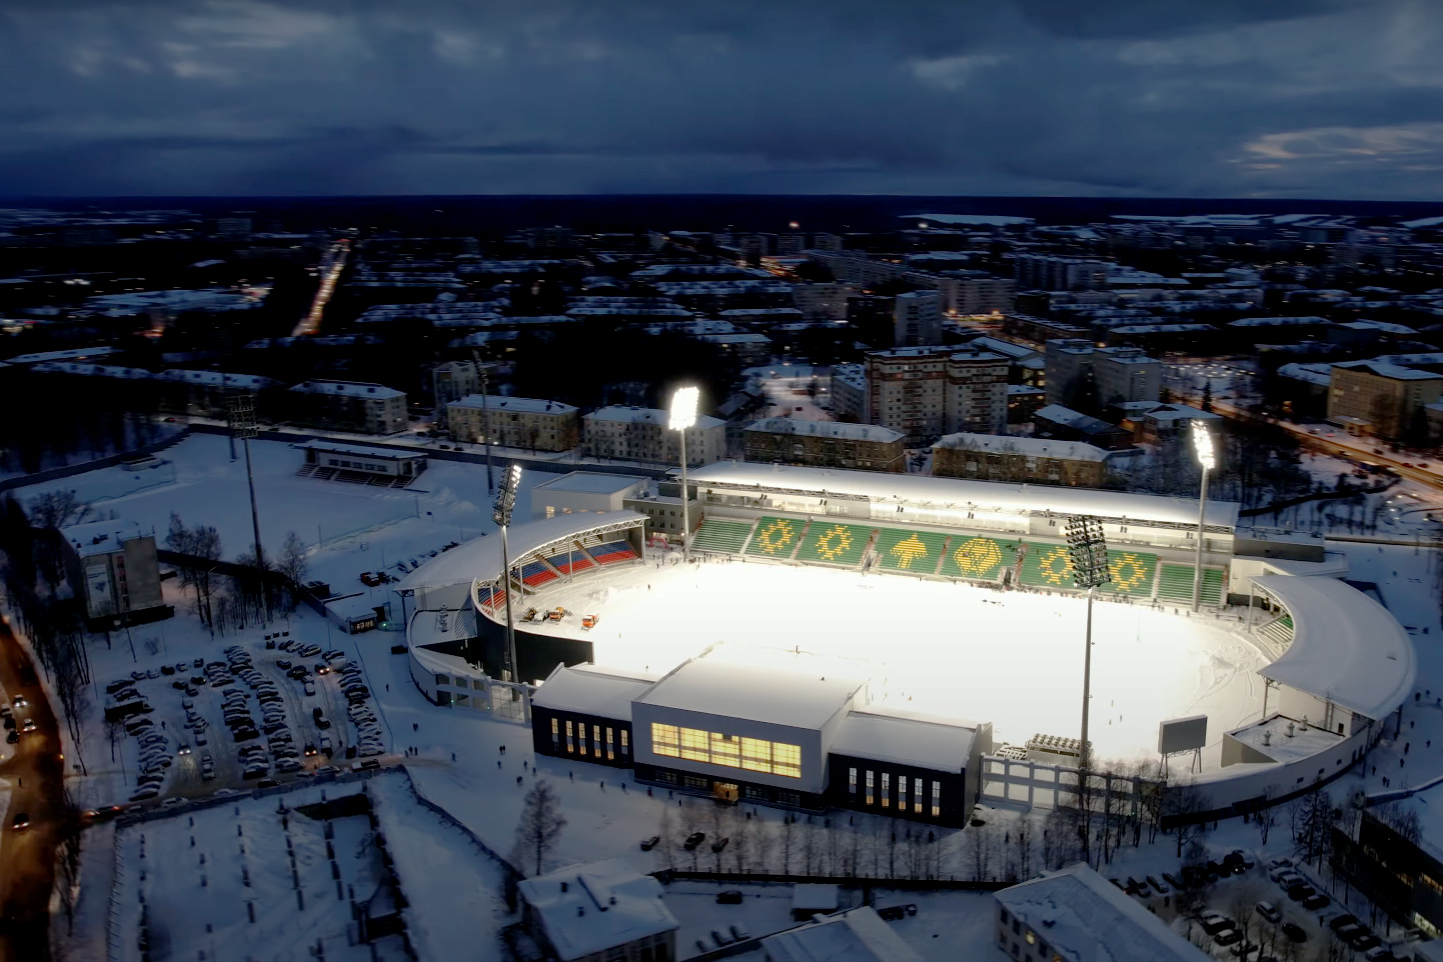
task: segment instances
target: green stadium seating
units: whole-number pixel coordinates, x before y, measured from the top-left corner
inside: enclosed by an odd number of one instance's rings
[[[750,521],[738,521],[716,518],[706,518],[698,528],[691,541],[692,550],[737,554],[741,552],[754,523]]]
[[[1023,584],[1046,587],[1066,589],[1075,589],[1072,564],[1065,545],[1031,542],[1026,542],[1024,558],[1020,573],[1020,579]]]
[[[1165,561],[1160,564],[1156,596],[1158,600],[1180,603],[1191,603],[1194,585],[1193,565]],[[1221,604],[1224,579],[1224,573],[1221,568],[1204,566],[1201,600],[1204,604],[1217,605]]]
[[[807,524],[806,520],[794,518],[782,518],[770,516],[764,516],[759,519],[745,553],[749,556],[766,557],[781,559],[790,558]]]
[[[1132,551],[1110,550],[1108,554],[1112,581],[1102,586],[1101,590],[1136,597],[1151,598],[1155,584],[1158,558],[1153,554]]]
[[[814,518],[796,554],[796,560],[806,562],[845,566],[854,566],[861,561],[873,529],[869,526],[850,524]]]
[[[994,581],[999,579],[1004,571],[1015,563],[1017,552],[1017,544],[1013,542],[1004,542],[989,538],[956,534],[951,537],[940,571],[943,576],[976,580]]]
[[[879,566],[883,569],[928,574],[936,573],[948,536],[939,533],[904,529],[883,528],[879,530],[876,546]]]

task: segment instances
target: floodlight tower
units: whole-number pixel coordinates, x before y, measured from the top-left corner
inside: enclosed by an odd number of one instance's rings
[[[1213,444],[1210,434],[1200,420],[1193,420],[1191,434],[1197,459],[1201,469],[1201,476],[1193,600],[1193,612],[1200,609],[1201,588],[1203,573],[1203,556],[1204,526],[1209,472],[1215,467],[1215,456]]]
[[[679,432],[680,440],[680,457],[682,481],[681,493],[683,520],[682,541],[684,561],[689,562],[689,496],[687,478],[687,464],[685,432],[695,424],[699,392],[699,388],[693,387],[680,387],[674,392],[669,413],[669,428]]]
[[[1072,516],[1066,523],[1065,532],[1076,586],[1087,589],[1087,603],[1081,738],[1079,761],[1079,772],[1087,771],[1090,760],[1089,727],[1091,649],[1092,645],[1092,610],[1095,591],[1098,587],[1111,581],[1105,539],[1100,521],[1090,516]]]
[[[505,671],[509,674],[508,681],[519,682],[519,672],[516,656],[511,597],[511,577],[507,531],[510,524],[523,468],[513,462],[503,475],[493,508],[493,519],[498,525],[501,533],[504,573],[503,577],[506,619],[506,660]]]
[[[268,597],[265,591],[263,578],[264,566],[249,445],[249,440],[258,435],[258,430],[253,397],[245,392],[227,397],[228,424],[233,445],[235,439],[242,440],[244,448],[252,518],[255,552],[255,564],[260,580],[258,587],[264,597]]]

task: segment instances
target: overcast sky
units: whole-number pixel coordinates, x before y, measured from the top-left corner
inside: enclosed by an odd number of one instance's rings
[[[1443,189],[1443,3],[1432,0],[463,0],[0,0],[0,194],[148,194],[631,193],[676,192],[968,194],[1438,199]]]

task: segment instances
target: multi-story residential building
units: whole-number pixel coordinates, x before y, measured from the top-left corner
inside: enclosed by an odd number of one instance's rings
[[[372,434],[392,434],[405,430],[408,424],[405,392],[372,383],[313,379],[291,387],[291,419],[297,423],[336,430]]]
[[[942,337],[942,299],[940,294],[934,291],[913,291],[900,294],[895,298],[894,315],[894,345],[898,347],[911,347],[940,344]]]
[[[83,602],[85,619],[93,626],[108,628],[121,624],[137,624],[169,617],[174,611],[163,601],[154,534],[143,534],[137,526],[115,521],[97,521],[72,525],[60,530],[65,569],[74,595]]]
[[[845,321],[847,317],[848,298],[860,294],[860,287],[855,284],[832,282],[828,283],[804,283],[794,285],[792,291],[795,306],[807,320],[822,321]]]
[[[479,392],[481,388],[480,374],[475,363],[471,361],[450,361],[433,368],[433,393],[435,408],[435,423],[438,428],[447,426],[447,407],[449,403]]]
[[[1140,349],[1132,347],[1097,348],[1089,339],[1067,338],[1046,341],[1046,387],[1048,403],[1092,404],[1105,406],[1130,401],[1157,400],[1161,388],[1162,362],[1145,355]]]
[[[1015,302],[1015,283],[1013,279],[997,277],[981,273],[969,273],[964,276],[953,276],[961,272],[955,272],[941,278],[938,289],[947,299],[946,309],[952,313],[966,315],[993,314],[1004,314],[1013,310]]]
[[[994,353],[967,348],[916,347],[870,352],[865,356],[866,402],[865,421],[902,432],[910,439],[919,440],[956,432],[1005,433],[1007,412],[1007,359]]]
[[[1025,482],[1094,487],[1100,486],[1106,473],[1108,452],[1084,442],[962,433],[946,435],[932,446],[932,472],[934,476],[1013,482]]]
[[[902,473],[905,469],[904,435],[900,432],[876,425],[793,419],[784,417],[772,417],[755,422],[744,430],[745,461],[774,462],[810,466],[866,469]]]
[[[839,419],[859,422],[864,420],[866,412],[866,378],[864,364],[846,363],[834,366],[831,373],[829,390],[832,413]]]
[[[227,414],[227,399],[241,393],[254,395],[283,386],[279,381],[264,377],[246,374],[231,374],[217,371],[170,369],[154,375],[154,379],[162,384],[159,394],[160,407],[164,410],[207,418],[224,418]]]
[[[1106,290],[1110,262],[1089,258],[1041,254],[1016,254],[1013,261],[1017,289],[1054,291],[1075,290]]]
[[[488,442],[494,445],[538,451],[561,452],[575,448],[579,441],[579,411],[575,406],[552,400],[473,394],[447,404],[449,430],[453,440],[471,442]]]
[[[1392,439],[1401,438],[1412,429],[1421,409],[1439,400],[1443,379],[1439,374],[1407,367],[1381,359],[1344,362],[1332,365],[1327,408],[1327,419],[1357,433],[1370,433]]]
[[[583,452],[587,455],[599,458],[673,464],[680,461],[680,432],[668,428],[669,415],[665,410],[609,405],[584,416]],[[726,422],[716,417],[698,415],[695,425],[686,430],[686,451],[688,465],[710,464],[725,457],[726,447]]]

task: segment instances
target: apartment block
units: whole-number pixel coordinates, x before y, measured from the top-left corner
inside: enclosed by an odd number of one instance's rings
[[[942,296],[934,291],[913,291],[900,294],[895,298],[894,315],[894,345],[898,347],[912,347],[939,344],[942,339]]]
[[[135,526],[113,521],[95,521],[70,526],[60,530],[65,570],[74,594],[83,604],[85,617],[95,628],[147,622],[169,617],[174,611],[163,602],[155,540],[152,534],[144,534]]]
[[[966,433],[946,435],[932,446],[932,475],[942,477],[1096,487],[1101,484],[1106,472],[1108,452],[1086,442],[1004,437]]]
[[[450,361],[433,368],[433,395],[435,407],[435,423],[438,428],[445,427],[447,422],[447,407],[449,403],[479,392],[481,388],[480,374],[475,363],[470,361]]]
[[[371,434],[392,434],[405,430],[408,423],[406,396],[404,392],[373,383],[336,381],[315,379],[290,387],[293,422],[340,431]]]
[[[1370,433],[1391,439],[1402,438],[1409,430],[1422,407],[1438,401],[1443,387],[1443,376],[1378,359],[1345,362],[1332,365],[1327,408],[1327,420],[1343,425],[1358,433]]]
[[[1000,434],[1006,432],[1008,359],[994,353],[967,348],[916,347],[873,352],[865,354],[866,402],[865,421],[904,433],[911,440],[927,439],[959,431]]]
[[[494,445],[538,451],[559,452],[574,449],[579,442],[579,410],[574,406],[557,401],[490,395],[472,394],[447,404],[447,417],[451,438],[465,442],[488,442]]]
[[[900,432],[876,425],[772,417],[755,422],[744,430],[745,460],[819,467],[852,468],[902,473],[905,469],[904,435]]]
[[[1046,254],[1016,254],[1013,261],[1017,289],[1054,291],[1077,290],[1101,290],[1106,288],[1108,271],[1111,266],[1110,262],[1096,259]]]
[[[1161,388],[1162,363],[1134,347],[1097,348],[1089,339],[1067,338],[1046,341],[1046,387],[1048,403],[1075,404],[1089,402],[1104,406],[1133,401],[1156,401]]]
[[[625,406],[610,406],[593,411],[584,417],[583,451],[587,455],[599,458],[673,464],[680,462],[680,432],[668,428],[669,416],[665,410]],[[725,420],[699,414],[695,425],[685,431],[688,466],[709,464],[722,459],[726,451]]]

